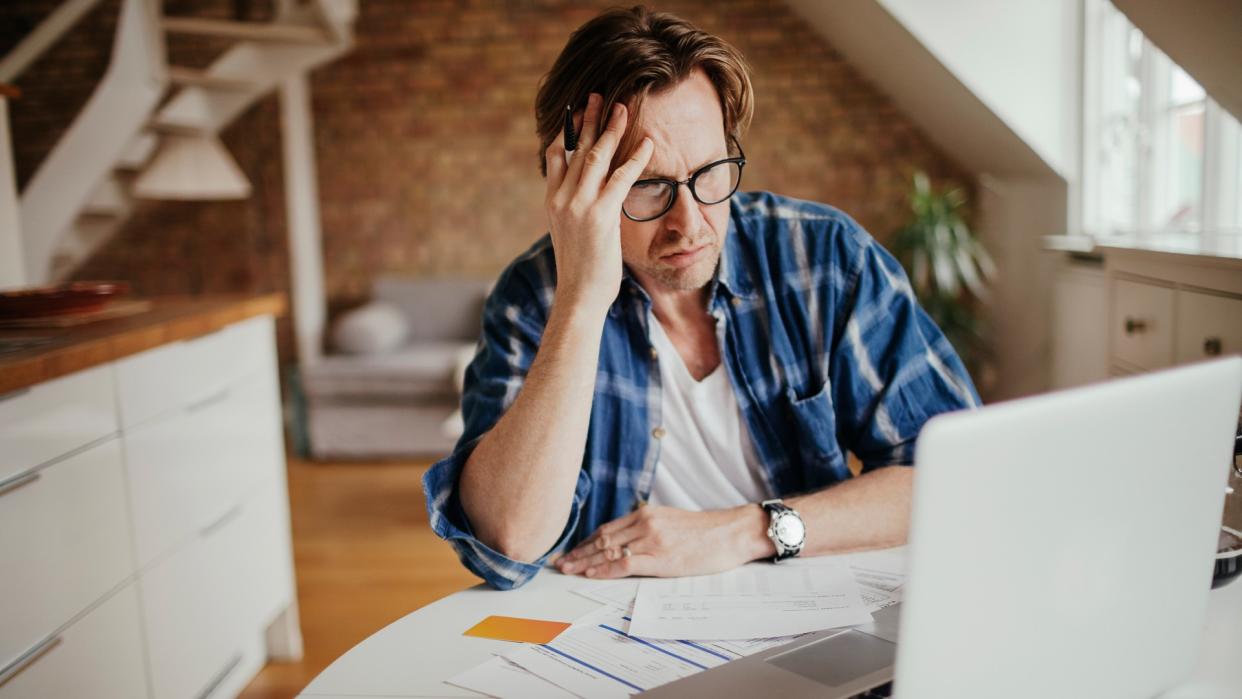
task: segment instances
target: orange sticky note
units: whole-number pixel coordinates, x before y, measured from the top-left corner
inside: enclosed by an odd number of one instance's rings
[[[465,632],[464,635],[500,640],[542,644],[550,642],[571,625],[570,623],[500,616],[493,615],[486,618]]]

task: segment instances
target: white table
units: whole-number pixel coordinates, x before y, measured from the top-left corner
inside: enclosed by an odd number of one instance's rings
[[[569,621],[600,607],[595,603],[570,591],[587,583],[585,578],[562,575],[549,568],[520,590],[499,592],[480,585],[445,598],[403,617],[364,640],[323,671],[299,696],[308,699],[375,697],[478,697],[474,693],[443,683],[443,680],[482,663],[494,653],[512,650],[512,643],[462,636],[462,632],[489,615],[500,615]],[[1165,699],[1215,698],[1236,699],[1242,696],[1242,581],[1237,581],[1212,593],[1199,665],[1185,685],[1165,695]]]

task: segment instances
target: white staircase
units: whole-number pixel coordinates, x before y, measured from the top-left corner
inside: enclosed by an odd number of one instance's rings
[[[29,182],[20,199],[20,226],[27,284],[64,280],[119,229],[131,212],[135,197],[195,200],[249,196],[249,185],[218,139],[218,133],[255,102],[289,78],[303,74],[351,49],[352,26],[357,13],[357,0],[310,0],[301,4],[281,2],[276,21],[262,23],[161,16],[160,0],[122,0],[111,60],[105,76],[77,117]],[[189,34],[229,38],[236,42],[204,70],[166,65],[166,34]],[[82,6],[82,0],[70,0],[66,5]]]

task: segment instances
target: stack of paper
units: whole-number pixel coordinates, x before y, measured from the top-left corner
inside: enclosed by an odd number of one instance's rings
[[[782,645],[809,631],[870,622],[872,612],[898,602],[904,578],[900,557],[864,556],[828,561],[811,559],[781,566],[755,564],[721,574],[688,578],[627,580],[589,583],[574,591],[603,605],[547,644],[524,644],[448,681],[452,684],[495,697],[626,697],[748,655]]]

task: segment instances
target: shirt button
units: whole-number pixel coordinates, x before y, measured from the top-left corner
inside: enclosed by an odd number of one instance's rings
[[[654,359],[658,358],[658,352],[656,348],[655,347],[651,347],[649,351],[650,351],[650,356]]]
[[[666,435],[666,431],[663,427],[657,427],[652,430],[652,435],[656,440],[661,439]]]
[[[740,298],[736,297],[732,297],[730,302],[734,307],[738,307],[740,306],[742,302]]]

